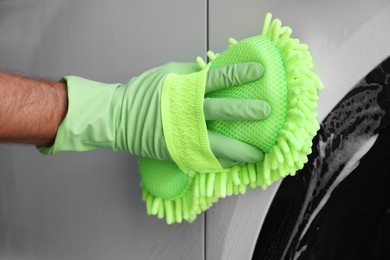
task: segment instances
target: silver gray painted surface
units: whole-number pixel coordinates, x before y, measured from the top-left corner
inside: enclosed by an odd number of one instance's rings
[[[145,206],[141,199],[140,181],[136,158],[127,154],[103,150],[84,153],[65,152],[52,156],[43,156],[34,147],[0,144],[0,259],[13,260],[19,259],[28,260],[54,260],[159,259],[204,259],[204,220],[201,216],[195,223],[168,226],[162,221],[146,215]],[[31,76],[59,79],[63,75],[74,74],[105,82],[124,82],[149,68],[171,61],[193,61],[196,56],[205,54],[206,38],[206,6],[204,1],[181,0],[155,1],[151,0],[127,1],[122,0],[104,1],[82,0],[0,0],[0,68],[6,70],[16,70]]]
[[[210,0],[210,36],[209,40],[211,49],[217,52],[223,51],[226,47],[228,37],[233,37],[238,40],[261,33],[263,19],[266,12],[272,12],[274,17],[281,19],[283,23],[293,28],[293,35],[309,45],[316,65],[316,69],[323,81],[325,88],[320,94],[318,113],[318,120],[321,121],[347,92],[376,65],[390,55],[390,35],[387,30],[390,23],[390,4],[389,0],[363,1],[348,0],[340,1],[306,1],[302,0],[290,1],[267,1],[255,0],[249,1],[219,0]],[[254,190],[242,196],[222,200],[207,212],[206,231],[206,252],[208,260],[229,259],[251,259],[259,231],[277,189],[278,182],[266,190]]]
[[[42,156],[33,147],[1,144],[0,152],[0,259],[120,259],[203,259],[206,252],[206,259],[249,259],[263,220],[277,188],[277,183],[265,191],[257,189],[248,191],[246,195],[221,200],[207,212],[206,231],[203,215],[195,223],[168,226],[153,217],[147,218],[141,196],[136,158],[127,154],[101,150],[85,153],[63,153],[52,156]],[[171,60],[188,61],[205,52],[206,38],[206,1],[155,1],[29,0],[0,0],[0,68],[21,71],[29,75],[57,79],[63,75],[74,74],[106,82],[123,82],[147,69]],[[211,49],[218,52],[226,49],[228,37],[232,36],[239,40],[260,32],[264,15],[268,10],[294,29],[294,35],[309,44],[319,73],[326,87],[322,92],[319,109],[319,121],[323,118],[343,95],[364,75],[390,53],[388,29],[390,8],[387,0],[365,1],[310,1],[210,0],[209,43]],[[204,252],[205,234],[207,251]]]

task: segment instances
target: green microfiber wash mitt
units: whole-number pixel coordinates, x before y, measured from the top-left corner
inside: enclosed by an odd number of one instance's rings
[[[243,62],[259,62],[264,68],[263,77],[258,80],[231,88],[222,89],[206,94],[206,98],[230,98],[259,99],[268,102],[273,110],[267,119],[259,121],[207,121],[207,127],[202,111],[202,103],[204,99],[204,81],[170,74],[164,85],[162,95],[162,119],[166,143],[174,162],[140,158],[141,184],[148,214],[155,215],[159,218],[165,218],[168,224],[193,220],[220,198],[235,194],[243,194],[248,186],[265,188],[275,181],[288,175],[294,175],[307,161],[307,157],[311,152],[312,139],[319,128],[315,110],[317,106],[318,90],[322,88],[321,82],[312,70],[313,64],[307,45],[301,44],[299,40],[290,37],[293,30],[286,26],[282,26],[279,19],[272,20],[271,14],[266,14],[262,34],[239,41],[230,38],[230,47],[220,54],[208,53],[210,60],[208,64],[198,58],[198,65],[206,72],[211,68]],[[264,160],[259,163],[222,168],[210,151],[207,136],[207,129],[220,133],[255,146],[265,153]]]

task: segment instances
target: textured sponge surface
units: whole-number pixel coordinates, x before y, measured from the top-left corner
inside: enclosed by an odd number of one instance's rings
[[[147,187],[150,192],[162,199],[167,199],[174,198],[180,195],[189,183],[189,178],[188,174],[178,170],[177,165],[173,162],[166,162],[162,163],[158,160],[146,158],[142,158],[142,162],[140,165],[140,170],[142,177],[143,186]],[[163,183],[165,185],[160,185]]]
[[[208,94],[207,97],[214,98],[231,98],[254,99],[260,99],[269,103],[272,110],[271,114],[267,119],[258,121],[208,121],[208,129],[209,129],[253,145],[266,152],[274,145],[280,130],[283,126],[287,112],[288,92],[286,75],[282,56],[279,50],[271,40],[264,36],[260,35],[242,40],[239,44],[233,45],[214,59],[211,64],[211,69],[231,64],[243,62],[258,62],[263,66],[264,72],[262,78],[253,82],[230,88],[219,90]]]

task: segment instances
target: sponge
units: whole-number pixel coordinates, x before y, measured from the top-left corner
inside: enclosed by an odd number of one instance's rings
[[[292,30],[277,19],[273,20],[271,14],[266,14],[262,34],[239,41],[230,38],[230,47],[220,54],[208,53],[210,61],[207,65],[201,58],[197,60],[202,72],[185,78],[175,75],[170,75],[164,84],[162,96],[162,113],[164,133],[168,149],[174,161],[170,162],[144,158],[140,158],[141,184],[143,191],[143,199],[146,203],[147,213],[165,219],[168,224],[194,220],[198,214],[202,213],[220,198],[245,193],[248,186],[252,188],[260,187],[264,189],[276,181],[288,175],[293,175],[304,166],[311,151],[312,140],[319,128],[316,116],[318,93],[323,84],[313,71],[312,58],[307,45],[301,44],[299,40],[291,37]],[[256,81],[208,93],[205,97],[224,98],[259,99],[268,102],[273,110],[267,119],[259,121],[205,121],[202,109],[203,105],[206,72],[210,69],[241,62],[259,62],[264,68],[263,77]],[[223,168],[218,164],[208,145],[207,129],[220,133],[255,146],[264,152],[264,160],[256,164],[252,163],[242,166]],[[182,82],[182,86],[177,86],[178,82]]]

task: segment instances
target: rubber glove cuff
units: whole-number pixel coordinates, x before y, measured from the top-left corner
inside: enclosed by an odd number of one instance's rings
[[[122,84],[107,84],[94,81],[74,76],[68,76],[63,79],[67,83],[68,101],[68,111],[65,118],[58,129],[54,144],[50,147],[38,147],[39,151],[45,154],[53,154],[60,151],[87,151],[102,147],[114,149],[114,145],[116,137],[115,126],[115,117],[109,116],[115,114],[114,110],[119,111],[122,105],[121,102],[110,102],[124,91]],[[100,111],[97,113],[83,113],[86,111]]]

